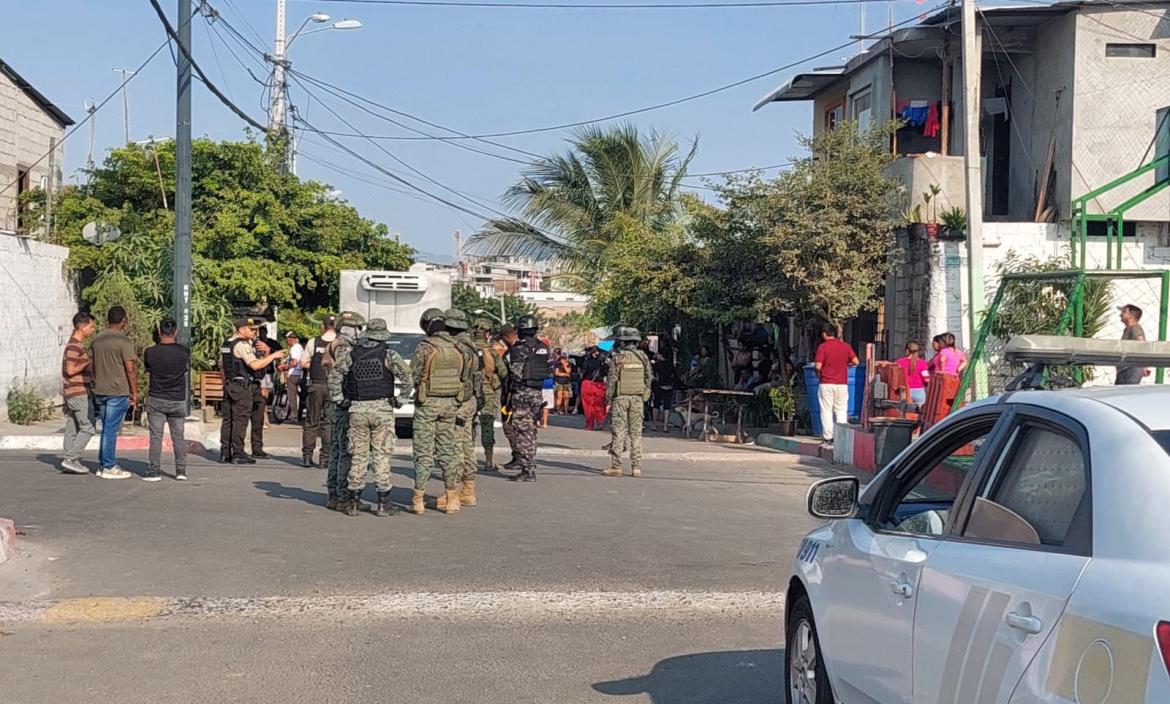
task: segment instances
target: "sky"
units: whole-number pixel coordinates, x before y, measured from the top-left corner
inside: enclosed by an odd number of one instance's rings
[[[514,131],[582,121],[672,100],[752,76],[847,42],[860,27],[859,6],[606,10],[427,7],[348,2],[289,0],[288,32],[316,11],[362,21],[362,29],[299,36],[288,52],[295,70],[384,105],[469,134]],[[113,69],[138,67],[164,40],[165,32],[147,0],[0,0],[5,19],[0,28],[0,56],[77,122],[85,116],[85,101],[100,102],[116,90],[122,78]],[[854,47],[715,95],[627,118],[644,131],[657,130],[685,143],[700,140],[691,172],[698,173],[780,164],[800,152],[795,135],[812,130],[810,103],[775,103],[752,113],[754,102],[798,71],[839,63],[857,51]],[[427,253],[452,254],[454,230],[469,236],[483,220],[413,192],[327,142],[311,133],[301,141],[298,175],[328,182],[366,217],[384,223],[405,242]],[[368,160],[482,216],[507,210],[498,199],[525,166],[461,149],[441,140],[379,141],[398,161],[360,137],[336,137]],[[227,27],[198,16],[193,20],[194,56],[214,84],[257,121],[267,122],[263,88],[243,67],[263,82],[268,77],[259,54],[234,42]],[[175,69],[170,51],[164,49],[128,86],[131,140],[174,136]],[[320,87],[292,84],[290,99],[307,121],[322,130],[352,132],[329,108],[369,136],[415,134],[344,103]],[[276,0],[208,0],[226,22],[253,43],[271,52]],[[219,140],[244,138],[244,124],[198,83],[194,88],[193,134]],[[95,114],[94,160],[125,140],[120,94]],[[493,140],[537,155],[566,151],[568,130],[497,138]],[[66,141],[65,178],[74,183],[89,149],[87,125]],[[887,25],[886,3],[866,6],[868,30]],[[896,21],[922,11],[924,6],[903,0],[893,4]],[[477,142],[462,141],[468,146],[523,160],[525,155]],[[452,134],[397,117],[399,121],[435,134]],[[176,0],[160,0],[174,23]],[[341,166],[341,174],[319,161]]]

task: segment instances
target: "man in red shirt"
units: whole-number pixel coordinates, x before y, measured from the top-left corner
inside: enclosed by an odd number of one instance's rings
[[[836,326],[831,323],[825,323],[821,330],[822,344],[817,347],[815,355],[815,367],[821,380],[818,391],[822,429],[822,438],[825,444],[833,444],[834,426],[837,422],[846,423],[849,395],[848,382],[848,367],[857,365],[859,361],[852,348],[846,343],[838,339]]]

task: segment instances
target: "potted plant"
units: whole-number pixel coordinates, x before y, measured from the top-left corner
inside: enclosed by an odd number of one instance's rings
[[[933,240],[938,239],[939,229],[936,197],[941,193],[941,188],[936,184],[930,184],[927,191],[924,191],[922,195],[924,211],[929,215],[925,225],[926,235],[928,239]]]
[[[781,383],[769,390],[769,396],[773,411],[779,422],[779,428],[778,433],[783,436],[795,436],[796,392],[791,383]]]
[[[902,216],[904,222],[905,222],[908,233],[911,239],[926,239],[926,226],[923,216],[922,207],[920,204],[903,211]]]
[[[956,206],[945,210],[940,214],[943,226],[942,235],[944,239],[957,241],[961,241],[965,239],[968,221],[965,211],[961,208]]]

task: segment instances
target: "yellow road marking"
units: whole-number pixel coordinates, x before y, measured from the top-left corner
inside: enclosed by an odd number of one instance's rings
[[[115,622],[140,620],[159,615],[169,603],[168,599],[149,597],[126,598],[118,597],[90,597],[66,599],[56,603],[42,613],[42,622],[54,624],[84,622]]]

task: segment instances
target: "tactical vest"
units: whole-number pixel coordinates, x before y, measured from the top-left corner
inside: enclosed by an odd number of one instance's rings
[[[500,387],[500,381],[497,374],[496,357],[493,353],[494,347],[486,342],[477,342],[476,347],[481,359],[481,363],[485,377],[485,384],[497,391]]]
[[[465,359],[463,353],[452,339],[438,336],[429,336],[426,341],[436,349],[425,361],[421,384],[422,389],[426,397],[456,398],[461,401],[466,400],[465,391]]]
[[[309,377],[312,384],[326,384],[328,379],[328,373],[324,363],[324,359],[329,343],[319,336],[313,340],[313,354],[310,359],[309,373]]]
[[[392,399],[395,395],[394,375],[386,366],[387,347],[383,344],[378,343],[374,345],[359,345],[351,348],[351,365],[344,379],[344,392],[347,399],[353,401]]]
[[[630,351],[618,355],[616,361],[618,373],[617,395],[643,396],[647,388],[645,384],[645,363],[640,354]]]
[[[526,348],[526,356],[524,360],[522,381],[526,387],[536,389],[543,389],[545,382],[551,377],[550,362],[550,349],[537,338],[523,338],[516,346]]]
[[[250,370],[243,360],[237,357],[233,353],[234,345],[242,339],[237,337],[231,337],[221,347],[221,371],[225,382],[236,380],[249,380],[251,376]]]

